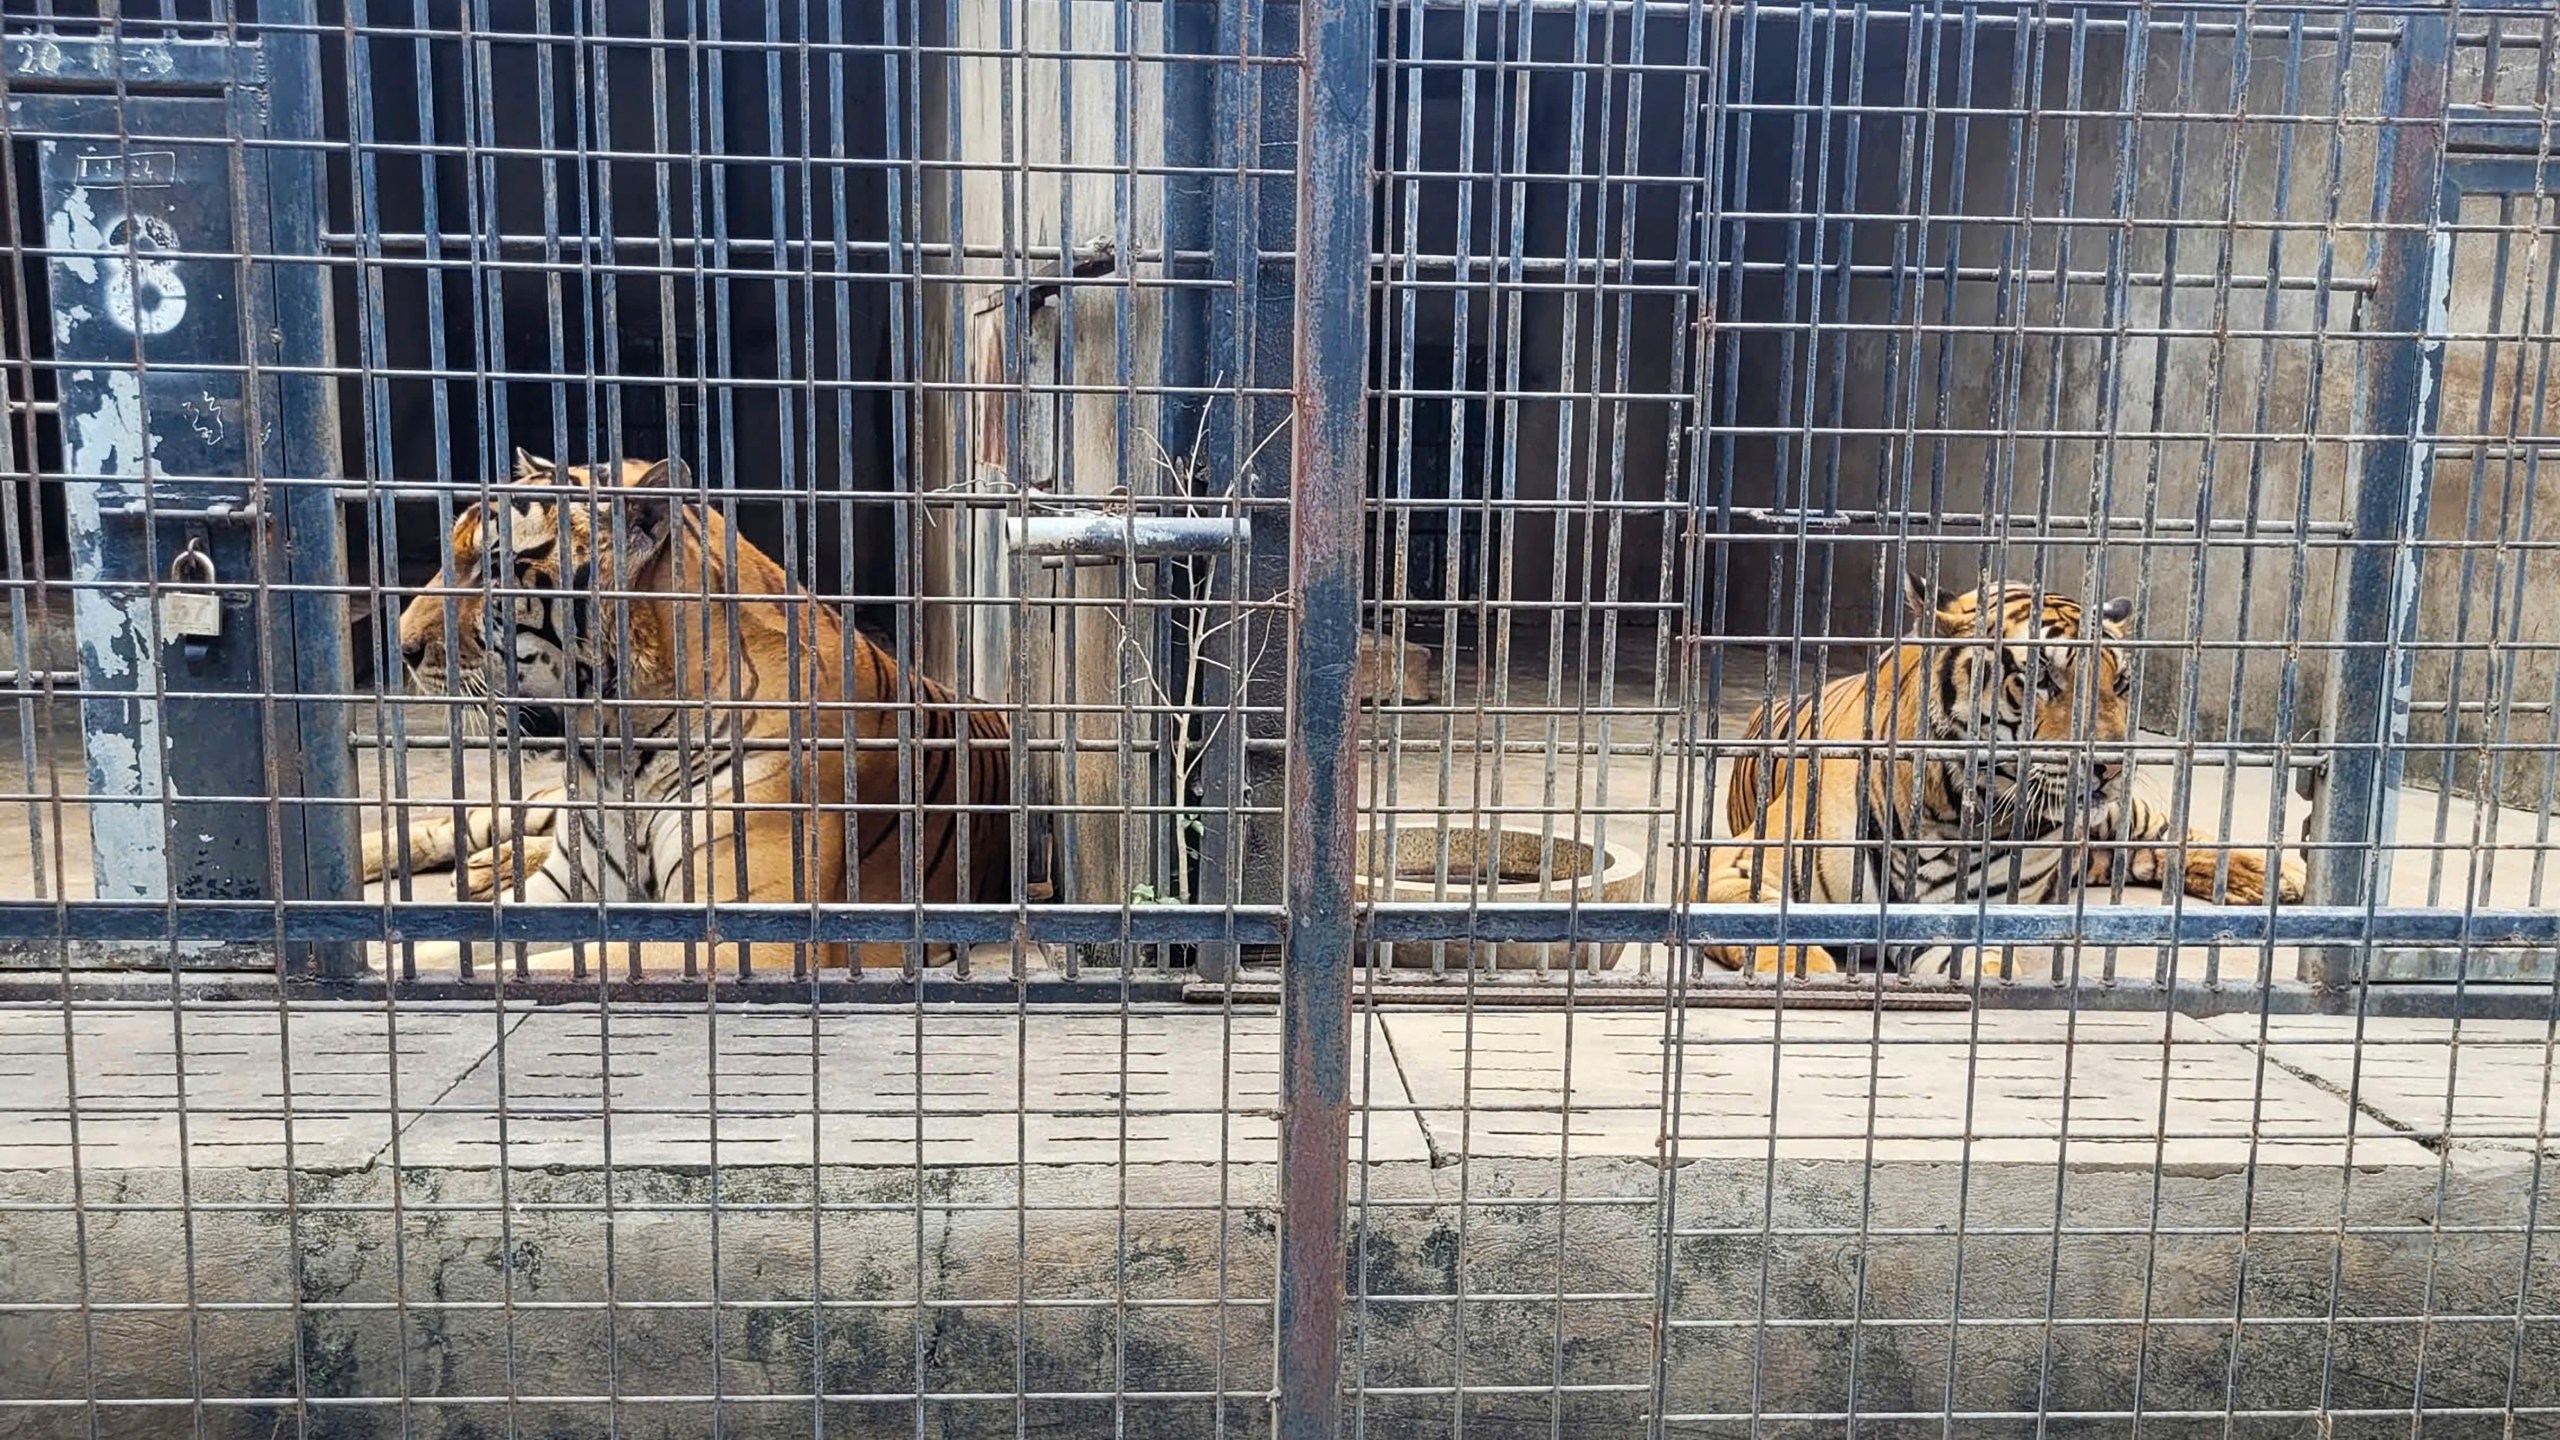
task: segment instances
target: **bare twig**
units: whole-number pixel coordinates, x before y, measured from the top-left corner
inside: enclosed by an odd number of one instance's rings
[[[1180,826],[1178,845],[1186,849],[1203,820],[1194,808],[1204,757],[1223,737],[1228,715],[1251,705],[1251,684],[1282,632],[1278,622],[1289,602],[1287,591],[1262,602],[1217,595],[1214,564],[1204,574],[1193,557],[1165,561],[1166,585],[1159,613],[1180,617],[1183,658],[1171,689],[1155,671],[1153,658],[1118,614],[1106,611],[1116,628],[1128,687],[1173,715],[1171,743],[1166,747]],[[1160,498],[1177,500],[1183,513],[1198,514],[1198,503],[1215,498],[1198,494],[1207,426],[1196,430],[1189,453],[1174,456],[1152,432],[1145,436],[1152,466],[1162,475]],[[1213,671],[1232,678],[1234,705],[1220,708],[1196,738],[1206,677]],[[1208,653],[1209,643],[1234,632],[1243,668]],[[1249,477],[1253,463],[1288,426],[1285,419],[1253,446],[1239,472]],[[1187,862],[1173,865],[1174,900],[1191,900]],[[1136,595],[1151,595],[1142,572],[1133,573],[1128,582]],[[1257,642],[1254,621],[1262,621]]]

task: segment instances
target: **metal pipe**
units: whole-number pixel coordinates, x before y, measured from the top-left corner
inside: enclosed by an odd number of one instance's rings
[[[136,498],[107,513],[122,518],[166,523],[249,524],[266,519],[265,508],[257,500],[219,501],[197,507],[157,505]],[[219,483],[236,486],[241,482],[236,476]]]
[[[1349,1094],[1357,746],[1354,687],[1361,611],[1361,515],[1366,459],[1372,122],[1377,10],[1368,0],[1312,0],[1299,9],[1303,88],[1298,111],[1297,266],[1291,460],[1290,582],[1297,623],[1291,655],[1286,902],[1291,921],[1282,978],[1281,1183],[1274,1431],[1279,1440],[1330,1440],[1339,1433],[1344,1216],[1349,1158]]]
[[[1246,517],[1209,517],[1142,515],[1101,511],[1005,518],[1003,528],[1006,545],[1016,553],[1033,556],[1120,559],[1147,559],[1224,554],[1251,541],[1251,520]]]

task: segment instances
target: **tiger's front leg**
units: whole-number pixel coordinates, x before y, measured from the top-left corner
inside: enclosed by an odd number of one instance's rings
[[[462,900],[545,905],[567,903],[588,889],[573,872],[569,856],[550,836],[519,832],[471,855],[456,870]],[[418,974],[437,979],[458,976],[467,961],[482,973],[495,963],[512,969],[521,962],[530,970],[549,970],[544,950],[526,954],[530,944],[498,944],[486,941],[417,940],[403,944],[385,941],[374,955],[386,974],[405,961]],[[551,830],[555,809],[542,821],[545,831]]]
[[[2112,884],[2118,855],[2122,856],[2127,883],[2165,887],[2172,851],[2164,843],[2174,834],[2165,811],[2136,797],[2121,807],[2124,846],[2107,834],[2093,834],[2086,874],[2089,886]],[[2268,866],[2264,852],[2227,845],[2190,830],[2186,836],[2180,888],[2188,895],[2210,902],[2247,906],[2263,905],[2268,897]],[[2281,904],[2299,904],[2307,892],[2307,870],[2303,862],[2273,846],[2278,855],[2276,900]]]
[[[839,943],[600,941],[511,943],[423,941],[410,946],[412,961],[421,975],[455,975],[467,956],[481,974],[494,965],[500,974],[589,979],[773,976],[844,967],[846,947]],[[822,830],[815,845],[792,849],[797,813],[777,808],[750,812],[734,832],[706,832],[683,861],[651,876],[652,894],[661,899],[679,898],[671,888],[679,876],[708,886],[711,903],[793,904],[835,899],[819,878],[842,863],[842,844]],[[577,871],[575,848],[525,837],[510,857],[503,848],[485,857],[491,882],[506,881],[500,901],[539,905],[591,900],[596,880]],[[513,886],[513,863],[531,861],[540,857],[518,895]],[[748,857],[781,857],[778,863],[738,866],[740,850]],[[796,854],[809,872],[795,877],[791,861]]]
[[[464,900],[481,901],[497,898],[515,898],[519,889],[550,863],[555,843],[549,835],[521,833],[471,855],[460,868],[460,893]]]
[[[1728,844],[1711,847],[1707,864],[1689,890],[1690,903],[1721,904],[1780,903],[1785,862],[1779,847]],[[1717,944],[1701,947],[1704,956],[1730,969],[1748,969],[1763,974],[1801,969],[1803,973],[1835,973],[1840,969],[1834,956],[1818,945],[1782,947]]]
[[[374,884],[395,873],[418,874],[455,868],[467,856],[474,864],[504,841],[551,835],[566,791],[560,784],[537,787],[516,803],[475,803],[462,808],[458,834],[455,807],[415,801],[399,802],[390,832],[367,829],[360,838],[361,883]],[[465,873],[466,898],[487,898],[488,889],[471,889],[471,878]],[[527,861],[527,874],[541,865],[538,857]],[[399,866],[392,864],[394,854],[406,857]]]

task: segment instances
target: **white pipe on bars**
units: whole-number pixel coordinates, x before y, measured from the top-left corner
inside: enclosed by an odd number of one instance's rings
[[[1132,515],[1124,512],[1086,511],[1068,514],[1005,518],[1003,527],[1007,547],[1019,553],[1044,556],[1153,558],[1219,553],[1250,543],[1250,520],[1244,517],[1195,517]]]

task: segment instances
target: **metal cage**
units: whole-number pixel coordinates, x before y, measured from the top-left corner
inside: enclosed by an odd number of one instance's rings
[[[30,1434],[1438,1433],[2531,1433],[2560,1413],[2539,1215],[2560,982],[2545,871],[2560,780],[2560,635],[2550,615],[2560,32],[2548,3],[2228,0],[789,0],[8,0],[0,6],[12,273],[0,293],[0,526],[9,621],[0,869],[0,1428]]]

